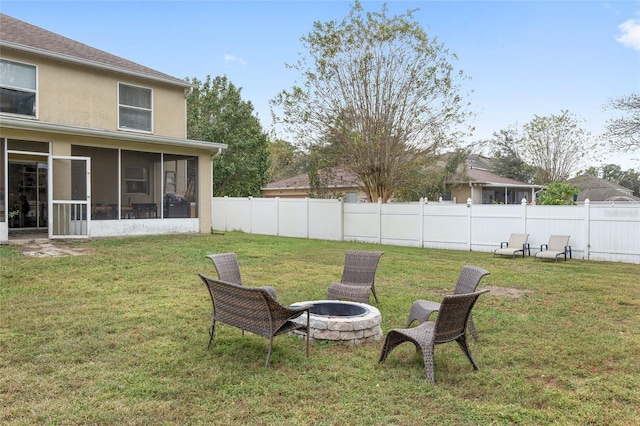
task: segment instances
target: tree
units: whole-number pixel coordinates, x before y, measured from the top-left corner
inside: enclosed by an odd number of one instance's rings
[[[537,204],[546,205],[575,205],[574,196],[578,194],[579,190],[569,183],[556,182],[548,185],[537,197]]]
[[[271,101],[273,107],[282,109],[282,117],[274,117],[302,143],[319,146],[332,145],[333,163],[348,168],[358,177],[369,200],[374,202],[379,198],[384,202],[390,199],[398,187],[409,180],[411,167],[425,157],[434,155],[440,147],[450,144],[456,137],[453,127],[461,123],[464,117],[458,81],[465,78],[461,71],[456,72],[450,62],[457,58],[426,33],[414,19],[411,12],[388,18],[386,4],[379,13],[365,13],[357,0],[348,16],[340,22],[315,22],[311,33],[301,38],[307,54],[301,53],[298,62],[288,67],[300,73],[303,83],[281,93]]]
[[[268,158],[267,146],[268,142],[267,136],[262,130],[259,120],[254,115],[253,105],[249,102],[241,100],[241,89],[235,87],[225,76],[212,79],[209,75],[204,82],[194,78],[190,82],[194,89],[187,95],[187,138],[208,141],[226,143],[229,147],[213,160],[213,196],[259,196],[261,187],[267,182]]]
[[[522,158],[520,152],[522,141],[522,137],[516,127],[514,126],[493,133],[493,139],[487,141],[491,148],[493,159],[491,162],[490,171],[498,175],[528,183],[532,183],[536,173],[536,169],[525,162]]]
[[[623,152],[632,151],[640,149],[640,93],[635,93],[616,99],[610,100],[604,109],[613,109],[620,110],[628,114],[628,115],[612,119],[608,121],[604,137],[608,139],[615,150]]]
[[[308,158],[299,148],[288,142],[283,140],[276,140],[268,143],[269,163],[270,164],[268,174],[270,182],[281,180],[303,173],[308,169]]]
[[[629,189],[633,190],[635,196],[640,196],[640,172],[630,169],[621,173],[620,178],[619,176],[618,184]]]
[[[559,115],[537,116],[524,126],[522,155],[524,160],[537,169],[536,183],[543,184],[564,181],[569,178],[574,170],[587,158],[596,151],[597,145],[590,137],[590,133],[580,126],[577,118],[565,110]]]

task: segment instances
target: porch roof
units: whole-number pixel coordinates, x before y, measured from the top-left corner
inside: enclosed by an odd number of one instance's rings
[[[221,150],[227,148],[227,144],[212,142],[160,136],[136,133],[123,132],[64,125],[11,117],[0,117],[0,127],[11,129],[54,133],[107,139],[123,141],[148,143],[204,149],[214,152],[221,152]]]

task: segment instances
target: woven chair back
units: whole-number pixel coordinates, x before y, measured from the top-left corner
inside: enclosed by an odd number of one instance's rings
[[[345,254],[345,262],[342,277],[340,283],[354,285],[365,285],[370,286],[374,283],[377,266],[380,258],[384,252],[382,252],[347,250]]]
[[[207,256],[213,263],[218,275],[218,278],[222,281],[230,282],[235,284],[242,285],[242,283],[239,266],[236,254],[231,252],[231,253],[212,254]]]
[[[462,336],[464,336],[468,317],[476,301],[480,295],[490,291],[486,289],[478,292],[445,296],[442,300],[438,314],[436,318],[434,334],[435,336],[434,343],[443,343],[457,339]]]
[[[479,283],[484,276],[491,273],[485,269],[474,266],[466,265],[462,268],[455,287],[454,294],[471,293],[475,291]]]

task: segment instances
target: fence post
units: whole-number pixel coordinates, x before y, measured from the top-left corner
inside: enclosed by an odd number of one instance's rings
[[[305,201],[306,213],[305,218],[306,222],[305,227],[306,233],[305,238],[309,239],[309,229],[310,225],[309,214],[310,216],[309,207],[309,198],[307,197],[305,197]]]
[[[280,202],[280,197],[276,197],[276,236],[280,236],[279,232],[280,214],[279,208]]]
[[[381,244],[382,238],[382,200],[380,196],[378,199],[378,236],[377,240],[378,244]]]
[[[590,201],[587,197],[584,202],[585,213],[583,227],[583,235],[584,243],[583,260],[585,257],[586,252],[586,259],[589,260],[590,258]]]
[[[527,199],[523,197],[521,201],[522,211],[523,229],[523,233],[527,234]]]
[[[338,205],[339,211],[339,225],[340,241],[344,241],[344,201],[342,197],[339,200],[339,207]]]
[[[468,229],[467,246],[468,251],[472,251],[472,208],[473,200],[469,197],[466,204],[468,209],[467,212],[467,225]]]
[[[426,197],[422,198],[420,198],[419,203],[420,201],[419,220],[420,220],[419,227],[419,231],[420,247],[424,249],[424,217],[425,205],[428,201]]]
[[[253,215],[253,197],[251,196],[248,197],[249,205],[249,234],[253,234],[252,230],[253,220],[252,221]]]
[[[227,225],[228,227],[228,196],[224,196],[224,225],[223,230],[226,232],[228,232]]]

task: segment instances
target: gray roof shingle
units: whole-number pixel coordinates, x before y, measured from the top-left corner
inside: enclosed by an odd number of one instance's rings
[[[111,54],[27,23],[4,14],[0,14],[0,48],[12,48],[72,62],[80,63],[98,68],[108,69],[162,81],[172,84],[188,87],[190,85],[185,81]]]

